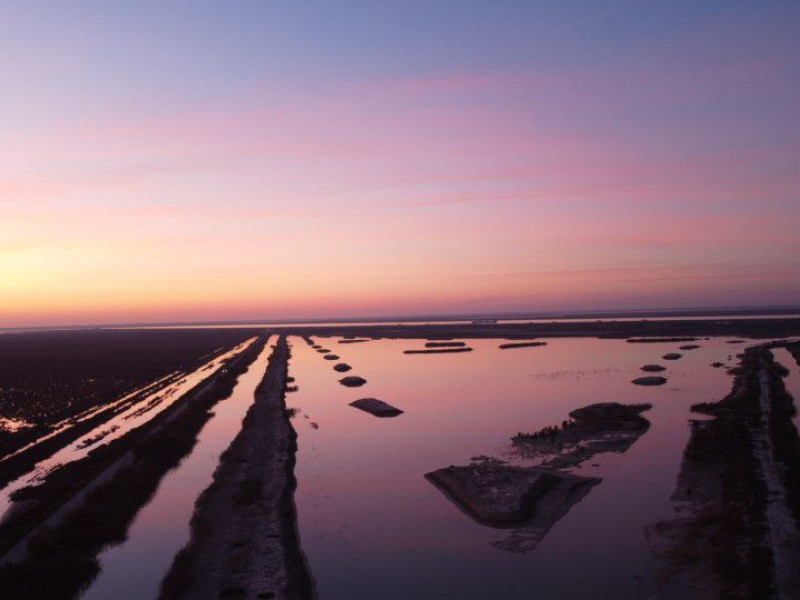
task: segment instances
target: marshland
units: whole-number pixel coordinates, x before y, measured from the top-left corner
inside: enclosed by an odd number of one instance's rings
[[[106,330],[0,335],[5,365],[25,365],[4,374],[2,418],[31,425],[4,428],[0,587],[3,597],[36,598],[439,598],[524,597],[534,587],[545,597],[580,598],[590,590],[600,596],[699,598],[710,591],[732,597],[789,597],[797,582],[789,563],[796,557],[800,455],[793,393],[797,393],[800,322],[792,318],[771,319],[563,323],[418,324]],[[724,526],[739,532],[734,543],[709,524],[708,514],[724,515]],[[678,360],[658,362],[690,340],[694,347]],[[345,362],[360,386],[343,385],[340,365]],[[655,370],[659,385],[639,385],[641,372]],[[81,342],[89,336],[99,350],[92,356]],[[746,568],[734,568],[738,557],[751,555]],[[730,472],[739,473],[738,488],[729,489]],[[714,559],[697,559],[698,547]]]

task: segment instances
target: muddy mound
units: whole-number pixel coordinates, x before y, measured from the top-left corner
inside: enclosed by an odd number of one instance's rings
[[[512,349],[517,348],[536,347],[545,346],[547,342],[516,342],[514,343],[506,343],[499,345],[499,349]]]
[[[469,515],[482,524],[500,527],[523,523],[535,517],[547,523],[547,529],[601,480],[552,472],[534,468],[525,468],[507,465],[499,461],[488,461],[466,466],[452,466],[428,473],[426,477],[442,490]]]
[[[689,344],[680,346],[679,347],[680,350],[691,350],[700,348],[702,346],[695,344]]]
[[[359,387],[367,383],[367,380],[361,377],[357,376],[348,376],[339,380],[342,385],[349,387]]]
[[[403,411],[380,400],[373,398],[363,398],[350,403],[350,405],[372,414],[375,416],[383,418],[388,417],[394,417],[403,413]]]
[[[639,369],[642,371],[649,372],[659,372],[664,371],[667,369],[666,368],[660,365],[654,364],[648,364],[643,366]]]
[[[427,348],[439,348],[458,347],[462,347],[466,346],[466,343],[462,341],[446,341],[442,342],[432,341],[426,343],[425,346]]]
[[[691,342],[699,340],[695,337],[662,337],[658,338],[630,338],[626,340],[629,343],[666,343],[687,342]]]
[[[643,386],[657,386],[665,384],[668,380],[666,378],[658,376],[650,376],[646,377],[643,377],[632,380],[632,384]]]
[[[682,358],[682,354],[678,353],[668,353],[664,355],[661,357],[665,360],[677,360],[681,358]]]
[[[323,357],[326,360],[339,360],[340,357],[334,354],[328,354]]]
[[[333,369],[338,372],[345,372],[350,371],[352,367],[349,365],[345,363],[339,363],[335,365],[334,365]]]
[[[404,353],[407,354],[434,354],[455,353],[470,352],[474,349],[467,347],[458,347],[454,348],[435,348],[418,350],[418,349],[405,350]]]

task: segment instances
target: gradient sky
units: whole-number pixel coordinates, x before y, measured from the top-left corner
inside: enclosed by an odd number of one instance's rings
[[[94,2],[33,0],[0,4],[0,325],[395,315],[401,314],[799,304],[800,290],[800,2],[718,2],[408,1]]]

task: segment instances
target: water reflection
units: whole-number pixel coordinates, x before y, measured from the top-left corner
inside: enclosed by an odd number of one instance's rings
[[[258,357],[239,378],[231,396],[219,402],[213,409],[213,416],[204,426],[190,455],[164,478],[151,502],[143,508],[130,528],[124,543],[106,549],[99,558],[102,572],[82,597],[88,599],[155,598],[164,575],[169,567],[176,552],[186,544],[189,538],[189,524],[197,496],[210,484],[219,457],[240,430],[242,421],[254,398],[254,390],[263,376],[271,350],[268,343]]]
[[[322,597],[436,598],[441,597],[481,598],[501,596],[511,598],[543,597],[584,598],[588,589],[597,597],[646,597],[652,589],[641,582],[653,577],[656,566],[643,535],[643,527],[670,513],[669,499],[689,432],[686,424],[691,403],[718,399],[729,391],[730,378],[724,370],[710,367],[731,353],[724,340],[712,339],[667,366],[668,385],[653,389],[631,385],[641,366],[677,349],[678,344],[628,344],[621,340],[553,339],[544,347],[499,351],[500,340],[470,340],[471,354],[407,355],[402,351],[420,346],[415,340],[383,340],[337,346],[337,354],[369,382],[355,391],[341,386],[331,364],[299,338],[294,338],[291,371],[300,385],[290,402],[304,413],[292,421],[299,433],[296,501],[303,544]],[[495,546],[508,536],[474,522],[424,479],[423,474],[482,455],[498,457],[508,450],[509,438],[519,431],[533,431],[565,420],[571,410],[594,402],[649,403],[654,407],[646,413],[652,427],[624,455],[606,451],[571,471],[577,475],[602,478],[604,482],[554,526],[533,552],[519,555],[500,552]],[[379,419],[348,406],[352,401],[370,395],[405,411],[400,419]],[[331,347],[334,341],[315,337],[322,346]]]
[[[791,394],[794,400],[795,409],[797,410],[793,418],[795,426],[800,430],[800,366],[791,353],[785,348],[774,348],[772,351],[776,361],[788,369],[789,373],[784,379],[784,383],[787,391]]]
[[[36,464],[32,470],[8,484],[0,492],[0,515],[5,515],[12,505],[11,495],[21,488],[39,483],[47,474],[64,465],[85,458],[98,442],[102,441],[107,443],[119,438],[140,426],[169,407],[185,393],[211,376],[229,359],[239,354],[252,344],[255,338],[253,338],[218,356],[193,372],[181,377],[162,388],[155,383],[144,387],[144,391],[154,387],[158,389],[131,406],[125,408],[102,426],[85,435]],[[111,405],[112,410],[117,405],[124,406],[124,401],[138,392],[134,392]],[[83,415],[79,419],[89,418],[98,408]]]

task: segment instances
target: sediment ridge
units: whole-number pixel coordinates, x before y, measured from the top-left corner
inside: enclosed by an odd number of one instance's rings
[[[257,389],[255,401],[246,415],[241,431],[220,459],[213,482],[198,498],[191,524],[191,538],[187,546],[179,552],[162,585],[160,599],[272,598],[285,599],[314,598],[314,583],[299,545],[293,496],[296,485],[294,474],[296,434],[290,423],[285,404],[285,393],[289,348],[285,337],[281,336],[276,345],[263,380]]]
[[[98,447],[85,458],[53,472],[39,486],[20,490],[21,505],[9,514],[0,527],[0,542],[4,551],[0,571],[0,596],[11,598],[75,598],[100,571],[97,556],[105,546],[122,541],[135,516],[154,494],[163,476],[192,451],[199,432],[210,417],[214,405],[231,394],[239,377],[259,355],[267,340],[262,337],[171,406],[139,428],[112,442]]]
[[[655,523],[647,533],[655,553],[664,563],[662,576],[666,581],[679,574],[687,575],[694,589],[710,597],[743,598],[800,598],[800,574],[796,567],[800,562],[800,444],[793,420],[794,404],[783,383],[785,372],[773,358],[771,348],[784,344],[768,343],[746,349],[736,370],[732,391],[721,401],[694,405],[692,410],[715,418],[691,422],[691,436],[686,448],[673,500],[685,507],[680,517]]]

